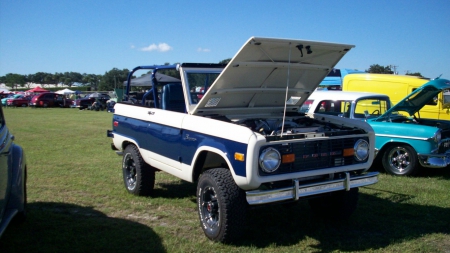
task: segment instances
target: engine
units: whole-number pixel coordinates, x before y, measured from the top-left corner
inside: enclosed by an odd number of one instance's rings
[[[240,125],[245,126],[251,129],[252,131],[257,132],[265,136],[295,135],[300,134],[318,134],[322,133],[324,137],[326,133],[332,132],[347,131],[351,128],[336,125],[331,123],[326,123],[307,117],[301,117],[297,118],[286,118],[284,122],[284,128],[282,119],[262,119],[258,118],[254,119],[246,119],[235,122]]]

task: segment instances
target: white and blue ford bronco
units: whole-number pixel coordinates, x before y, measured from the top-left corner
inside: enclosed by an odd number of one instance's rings
[[[248,206],[272,203],[285,203],[307,198],[314,214],[327,217],[348,218],[356,208],[358,200],[358,187],[374,184],[378,179],[378,172],[367,172],[374,158],[374,133],[371,127],[365,122],[325,115],[306,115],[297,111],[335,65],[353,46],[341,44],[297,40],[251,37],[227,64],[188,63],[158,66],[138,66],[130,72],[124,101],[115,104],[112,128],[107,134],[113,139],[112,148],[123,157],[122,164],[124,185],[129,192],[136,195],[151,195],[154,187],[156,170],[166,172],[189,182],[197,182],[197,206],[201,226],[206,236],[213,241],[227,242],[240,238],[245,222],[245,213]],[[129,97],[133,73],[142,69],[151,70],[152,86],[138,101]],[[179,74],[176,78],[163,75],[169,69]]]

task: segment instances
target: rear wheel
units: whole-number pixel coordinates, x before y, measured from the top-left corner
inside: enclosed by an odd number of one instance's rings
[[[135,195],[142,196],[149,196],[153,192],[155,180],[155,169],[146,163],[142,158],[137,147],[131,144],[125,148],[122,163],[123,178],[125,186],[128,192]]]
[[[387,148],[383,155],[382,162],[383,166],[387,173],[398,176],[406,176],[413,175],[417,173],[419,169],[418,159],[415,151],[412,147],[405,145],[396,145]]]
[[[309,200],[309,204],[314,214],[315,215],[322,218],[337,219],[348,219],[353,214],[357,207],[359,192],[359,188],[353,188],[348,191],[341,191],[329,193],[321,197],[315,198]]]
[[[211,240],[221,242],[230,242],[238,238],[242,235],[247,204],[244,191],[237,186],[229,170],[224,168],[218,168],[206,171],[200,176],[197,188],[197,201],[199,217],[202,229],[207,237]]]

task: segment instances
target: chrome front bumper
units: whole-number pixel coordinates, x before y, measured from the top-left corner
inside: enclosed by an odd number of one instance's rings
[[[423,167],[434,168],[442,168],[447,167],[450,163],[450,151],[445,152],[447,153],[441,154],[418,154],[418,159],[420,163]]]
[[[378,181],[378,172],[372,172],[357,176],[352,176],[348,173],[346,173],[346,178],[314,183],[302,185],[300,185],[298,179],[293,179],[293,186],[272,190],[260,191],[262,190],[248,191],[246,193],[247,202],[251,205],[257,205],[289,200],[297,200],[302,197],[343,190],[349,191],[352,188],[365,186],[377,183]]]

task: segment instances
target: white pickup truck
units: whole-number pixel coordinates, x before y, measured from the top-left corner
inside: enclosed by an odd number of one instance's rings
[[[285,203],[307,198],[314,214],[334,218],[348,218],[356,208],[358,200],[358,187],[374,184],[378,181],[378,172],[367,172],[374,158],[374,132],[366,122],[324,115],[306,116],[298,110],[334,66],[354,46],[342,44],[297,40],[251,37],[228,64],[187,63],[172,65],[136,67],[129,75],[126,95],[130,92],[131,77],[135,71],[143,69],[152,71],[152,86],[139,102],[125,95],[125,101],[115,104],[112,128],[107,134],[113,141],[112,148],[123,157],[122,168],[125,187],[131,193],[137,195],[151,195],[155,181],[155,172],[164,171],[189,182],[197,182],[197,200],[199,219],[205,235],[213,241],[230,242],[241,236],[246,210],[249,205],[261,205],[271,203]],[[166,82],[160,73],[169,69],[176,70],[180,79],[171,78]]]

